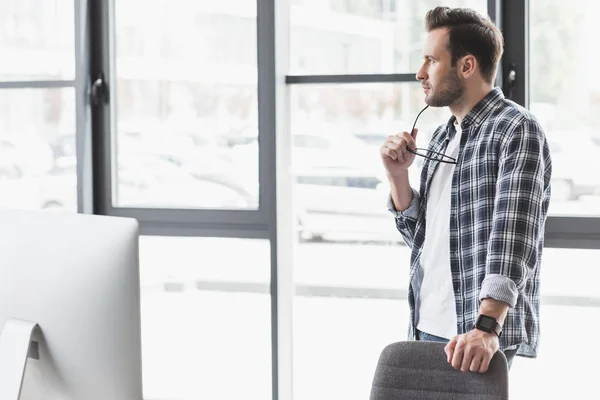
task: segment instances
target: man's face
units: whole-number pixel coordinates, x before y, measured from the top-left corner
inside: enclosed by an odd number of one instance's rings
[[[451,65],[451,56],[447,48],[448,32],[446,28],[434,29],[429,33],[424,47],[423,56],[423,63],[416,76],[421,83],[426,95],[425,102],[431,106],[436,107],[443,107],[451,105],[464,95],[465,89],[465,84],[462,78],[458,74],[457,67]]]

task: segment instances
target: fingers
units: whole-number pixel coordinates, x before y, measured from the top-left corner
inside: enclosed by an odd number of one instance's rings
[[[461,369],[463,360],[464,353],[466,349],[466,343],[464,339],[463,338],[459,338],[455,347],[453,356],[451,362],[452,366],[456,369]]]
[[[476,353],[476,351],[472,346],[466,345],[465,346],[462,361],[460,364],[460,371],[465,372],[469,371],[470,367],[474,360],[475,360],[475,362],[479,363],[479,359]]]
[[[452,366],[457,369],[459,369],[463,372],[471,371],[472,372],[484,372],[487,370],[490,360],[486,352],[476,346],[470,345],[467,344],[466,340],[460,339],[457,344],[452,362]]]
[[[454,336],[445,347],[444,349],[446,353],[447,357],[447,362],[450,363],[452,361],[456,345],[458,340],[458,336]]]
[[[448,357],[448,361],[454,368],[463,372],[471,371],[483,373],[487,371],[491,360],[494,354],[497,350],[499,346],[497,337],[493,335],[493,339],[486,339],[481,335],[488,335],[480,331],[474,330],[465,334],[456,336],[446,345],[445,350]]]
[[[402,132],[404,133],[389,136],[384,144],[380,150],[381,154],[403,163],[408,154],[407,148],[415,149],[416,145],[414,139],[406,132]]]
[[[491,360],[491,358],[487,356],[484,356],[482,359],[481,364],[479,368],[479,372],[482,373],[486,372],[489,366],[489,364]]]
[[[469,370],[472,372],[477,372],[479,371],[483,361],[483,356],[474,356],[470,364]]]
[[[455,347],[451,364],[455,369],[459,369],[463,372],[468,372],[466,371],[485,373],[488,369],[491,358],[485,351],[477,351],[482,350],[475,346],[469,346],[464,339],[459,339]]]
[[[396,145],[405,149],[407,147],[412,149],[416,149],[416,142],[411,135],[405,132],[389,136],[385,144]]]
[[[401,163],[404,162],[404,154],[400,145],[394,143],[389,141],[385,141],[387,142],[380,148],[380,153],[382,156],[386,156]]]
[[[380,154],[384,156],[386,156],[392,159],[393,160],[398,160],[398,155],[397,151],[393,150],[385,145],[380,148]]]

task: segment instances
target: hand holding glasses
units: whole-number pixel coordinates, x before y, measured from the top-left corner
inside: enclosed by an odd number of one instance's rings
[[[391,135],[380,149],[380,152],[386,172],[389,177],[396,177],[405,176],[406,171],[412,164],[416,156],[443,163],[452,164],[457,164],[456,159],[448,156],[442,153],[426,149],[416,148],[416,142],[417,130],[415,129],[418,118],[421,114],[429,106],[426,106],[417,116],[410,132],[403,132],[395,135]]]
[[[448,156],[442,153],[426,149],[420,148],[412,149],[407,146],[407,151],[411,153],[430,160],[444,163],[453,164],[457,164],[456,159]],[[419,117],[423,111],[425,111],[429,106],[428,104],[420,111],[415,120],[412,128],[410,132],[414,132],[415,127]]]

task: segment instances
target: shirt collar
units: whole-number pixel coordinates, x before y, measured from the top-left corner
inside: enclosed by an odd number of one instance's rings
[[[463,119],[461,123],[461,127],[463,131],[467,131],[472,126],[477,127],[497,105],[505,99],[503,92],[499,87],[495,87],[481,100],[475,105]],[[453,137],[455,133],[454,123],[457,118],[453,115],[449,120],[446,126],[446,130],[449,138]]]

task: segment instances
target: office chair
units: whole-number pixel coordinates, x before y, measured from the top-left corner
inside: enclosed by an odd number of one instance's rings
[[[486,373],[472,372],[462,372],[453,368],[447,361],[443,343],[422,341],[404,341],[391,344],[384,348],[378,362],[371,391],[370,400],[508,400],[508,370],[506,358],[502,352],[498,351],[492,359]]]

